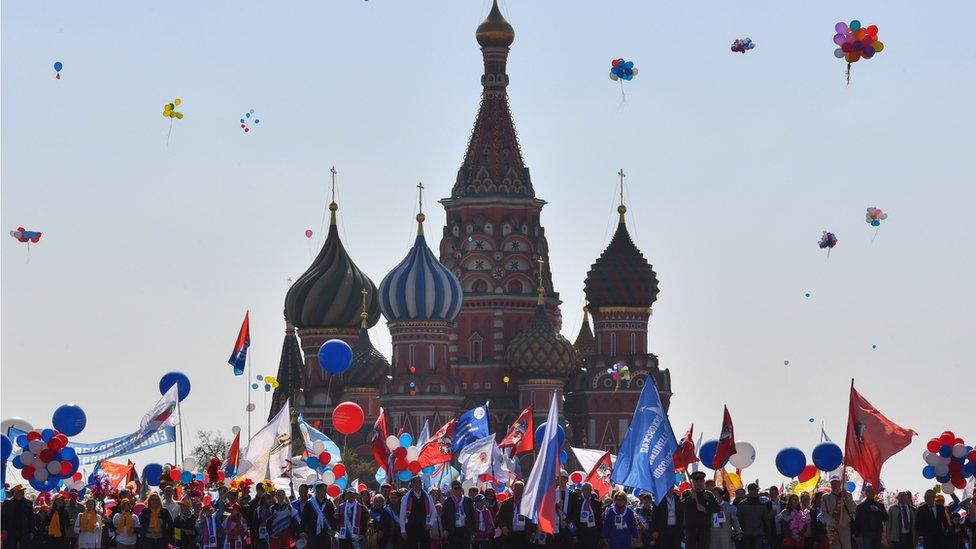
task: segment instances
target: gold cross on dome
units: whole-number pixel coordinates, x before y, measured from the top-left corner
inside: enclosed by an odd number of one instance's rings
[[[331,178],[331,202],[335,203],[335,183],[337,172],[334,165],[330,168]]]
[[[619,187],[620,185],[620,205],[623,205],[623,195],[624,179],[626,175],[621,167],[617,174],[620,179]]]
[[[417,186],[418,192],[419,213],[423,213],[423,193],[424,187],[422,182],[418,182]]]

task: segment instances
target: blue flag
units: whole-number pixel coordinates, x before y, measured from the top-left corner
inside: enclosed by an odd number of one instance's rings
[[[675,436],[652,376],[647,376],[646,381],[627,433],[620,446],[619,453],[611,474],[611,480],[615,483],[653,493],[656,501],[660,501],[674,486],[675,474],[673,455],[678,446]]]
[[[471,409],[458,417],[452,441],[452,447],[455,455],[466,445],[477,440],[485,437],[489,435],[488,416],[488,404],[487,401],[484,405]]]
[[[322,442],[324,447],[324,452],[328,452],[331,457],[331,463],[337,463],[342,461],[342,456],[340,448],[326,435],[316,429],[304,420],[303,414],[299,414],[298,419],[298,426],[304,440],[303,441],[308,452],[313,453],[313,448],[316,442]]]

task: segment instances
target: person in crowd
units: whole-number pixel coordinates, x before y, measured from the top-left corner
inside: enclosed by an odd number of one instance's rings
[[[898,492],[896,503],[890,506],[887,511],[887,520],[885,525],[884,544],[895,549],[913,549],[915,545],[915,519],[917,510],[911,503],[911,495],[908,491]]]
[[[397,520],[391,509],[387,506],[386,498],[381,494],[374,494],[369,509],[369,522],[367,528],[367,538],[371,549],[395,549],[398,545],[400,538]]]
[[[192,500],[188,497],[184,497],[179,503],[179,511],[173,520],[173,545],[182,549],[196,549],[198,545],[196,530],[197,517],[194,511]]]
[[[524,483],[519,480],[512,484],[512,495],[500,504],[495,522],[500,528],[505,547],[513,549],[527,546],[531,538],[530,523],[519,513],[519,509],[524,491]]]
[[[119,549],[131,549],[136,546],[140,529],[140,523],[139,519],[133,512],[133,501],[127,497],[121,500],[118,507],[118,513],[114,515],[112,521],[116,536],[116,547]]]
[[[768,502],[766,503],[767,509],[766,519],[768,524],[768,530],[769,534],[767,539],[770,549],[779,549],[782,544],[783,537],[785,532],[780,519],[781,513],[785,510],[786,506],[780,495],[778,487],[770,486],[767,491]]]
[[[345,491],[343,497],[336,510],[336,531],[340,549],[348,549],[359,548],[366,534],[369,517],[368,509],[361,505],[358,500],[358,494],[354,486],[349,486]]]
[[[742,531],[741,549],[763,549],[764,541],[768,535],[768,524],[765,519],[767,510],[759,495],[759,488],[757,483],[750,483],[747,487],[747,496],[739,502],[736,509],[739,524]]]
[[[229,514],[224,520],[221,526],[221,530],[223,534],[223,549],[242,549],[246,546],[249,533],[249,527],[246,520],[243,515],[242,507],[240,503],[233,503],[228,510]],[[327,545],[323,546],[319,546],[319,549],[330,546]]]
[[[823,496],[823,492],[817,492],[812,497],[809,504],[810,518],[810,528],[808,529],[807,544],[807,549],[827,549],[827,539],[825,522],[821,518]]]
[[[652,535],[654,524],[654,499],[651,493],[645,492],[641,492],[639,499],[639,507],[635,512],[641,544],[641,548],[647,549],[654,545]]]
[[[73,530],[75,530],[77,547],[80,549],[100,549],[102,540],[102,520],[96,509],[96,499],[88,498],[82,508],[83,510],[75,517]]]
[[[916,515],[916,545],[924,545],[928,549],[943,549],[945,545],[945,537],[949,527],[949,523],[944,506],[937,502],[934,490],[929,489],[924,493],[923,504],[918,507]]]
[[[683,511],[685,539],[685,549],[708,549],[710,545],[710,535],[712,527],[712,514],[719,512],[719,506],[714,494],[705,490],[705,473],[701,471],[691,473],[692,488],[689,494],[682,498],[681,504]]]
[[[222,526],[222,521],[216,514],[215,507],[211,504],[204,504],[201,510],[196,527],[198,544],[201,549],[217,549],[220,536],[220,530]]]
[[[582,483],[580,490],[580,508],[578,521],[576,529],[577,540],[580,545],[586,547],[597,547],[603,531],[603,516],[604,510],[601,500],[594,494],[591,483]]]
[[[747,492],[745,488],[741,487],[735,490],[735,494],[733,499],[732,504],[736,506],[747,497]]]
[[[409,549],[418,549],[422,547],[427,547],[430,543],[430,532],[433,516],[436,511],[434,504],[428,493],[424,490],[421,476],[415,476],[411,479],[410,490],[403,497],[400,504],[399,521],[403,542],[400,546]]]
[[[327,487],[323,482],[315,486],[314,497],[309,500],[301,517],[302,532],[302,539],[306,541],[309,549],[329,549],[331,545],[331,537],[333,530],[333,522],[335,515],[335,508],[333,502],[327,496]]]
[[[738,519],[736,508],[731,504],[728,492],[724,487],[715,487],[712,491],[718,503],[719,509],[712,517],[712,530],[710,534],[709,547],[713,549],[733,549],[733,540],[738,540],[742,538],[742,534]]]
[[[616,491],[613,496],[613,504],[605,510],[603,520],[603,536],[607,541],[610,549],[626,549],[631,547],[632,540],[638,538],[638,532],[635,515],[632,509],[627,506],[627,494],[622,491]],[[702,481],[702,489],[704,484]]]
[[[168,511],[162,505],[162,501],[158,493],[154,493],[149,496],[146,507],[140,514],[140,538],[145,549],[166,549],[171,542],[172,538],[173,520]]]
[[[492,514],[493,516],[497,514],[499,504],[496,492],[490,488],[483,491],[483,493],[486,499],[486,506]]]
[[[494,535],[495,528],[494,515],[491,509],[487,505],[488,501],[484,494],[480,494],[475,497],[473,507],[472,517],[473,529],[472,544],[475,549],[490,549]]]
[[[653,524],[652,537],[656,542],[657,547],[661,549],[680,549],[682,541],[684,526],[683,508],[677,494],[673,491],[669,491],[656,506]]]
[[[34,531],[33,503],[25,497],[25,485],[16,483],[9,491],[9,496],[0,507],[0,527],[2,533],[4,549],[29,549]]]
[[[469,547],[474,528],[474,515],[473,502],[469,497],[464,495],[462,484],[459,480],[453,480],[451,484],[451,494],[444,500],[440,517],[443,531],[443,536],[446,540],[446,547],[450,549],[465,549]]]
[[[171,484],[166,484],[163,489],[162,505],[169,513],[171,517],[175,519],[181,512],[179,501],[174,500],[174,486]]]
[[[810,524],[809,510],[803,509],[800,499],[796,494],[791,494],[787,500],[784,509],[777,518],[780,524],[781,538],[781,546],[793,548],[804,548],[806,544],[806,537]]]
[[[44,546],[49,549],[66,549],[68,545],[68,531],[70,527],[70,521],[66,507],[66,499],[63,493],[56,493],[52,499],[50,509],[48,510],[44,519],[43,528],[44,537],[45,541]]]
[[[863,501],[856,506],[854,526],[854,532],[858,539],[858,545],[860,549],[881,549],[883,534],[885,523],[888,519],[888,515],[883,503],[878,499],[876,491],[871,484],[865,483],[862,488]]]
[[[831,549],[852,549],[851,530],[852,518],[856,510],[851,494],[844,489],[844,484],[840,477],[832,476],[830,480],[831,492],[823,496],[821,516],[826,524],[827,532],[827,540]]]
[[[298,489],[298,497],[295,501],[291,502],[291,505],[295,510],[298,516],[301,517],[304,512],[304,509],[308,501],[311,497],[310,492],[310,488],[308,484],[301,484]]]
[[[65,507],[70,522],[67,537],[67,545],[68,549],[75,549],[78,545],[78,539],[79,535],[76,529],[75,524],[78,516],[85,511],[85,507],[82,503],[78,501],[78,491],[73,489],[68,492],[67,500]]]
[[[261,495],[255,498],[257,505],[252,508],[252,516],[249,523],[251,536],[251,541],[253,549],[268,549],[270,541],[270,530],[268,526],[272,509],[274,505],[274,498],[273,493],[265,489],[260,492]],[[258,487],[264,484],[259,482]]]
[[[269,549],[289,549],[294,539],[296,539],[300,529],[299,513],[289,502],[285,491],[279,489],[274,494],[275,504],[269,509],[265,526],[269,534]]]
[[[565,469],[561,469],[557,477],[556,500],[556,511],[558,527],[554,535],[555,544],[567,547],[572,546],[576,528],[579,521],[581,499],[579,495],[571,491],[568,487],[569,474]]]

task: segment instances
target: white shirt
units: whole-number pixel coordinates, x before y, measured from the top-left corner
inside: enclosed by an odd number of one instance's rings
[[[140,526],[139,517],[132,513],[133,525],[131,533],[123,533],[119,527],[122,517],[121,512],[113,517],[113,524],[116,528],[116,542],[126,545],[135,545],[137,541],[137,537],[136,532]]]

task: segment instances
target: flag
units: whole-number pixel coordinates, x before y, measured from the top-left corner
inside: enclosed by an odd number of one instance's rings
[[[415,442],[415,444],[418,448],[422,448],[424,444],[428,441],[430,437],[429,426],[429,420],[425,418],[423,426]]]
[[[291,437],[290,402],[286,401],[275,417],[252,437],[249,441],[245,452],[241,460],[240,474],[256,483],[266,479],[273,479],[282,476],[288,468],[291,455]]]
[[[798,481],[792,490],[792,494],[799,495],[805,492],[812,494],[818,486],[820,481],[820,470],[816,470],[807,478],[803,478],[807,476],[803,473],[798,477]]]
[[[659,501],[674,487],[675,473],[673,456],[678,445],[652,376],[648,376],[626,435],[620,446],[618,458],[614,466],[611,479],[615,483],[653,493],[655,501]]]
[[[100,469],[99,474],[108,479],[109,483],[113,489],[117,489],[135,478],[135,466],[133,462],[129,461],[125,464],[114,463],[107,460],[102,460],[98,465],[96,470]]]
[[[249,311],[247,311],[228,362],[233,366],[234,374],[237,376],[243,375],[245,369],[247,352],[250,344],[249,325]]]
[[[226,476],[235,476],[240,464],[240,430],[238,430],[233,441],[228,449],[227,454],[224,460],[224,468]]]
[[[156,432],[167,427],[178,425],[180,421],[178,410],[178,383],[174,383],[167,391],[143,417],[140,423],[141,428],[144,433]]]
[[[694,425],[692,424],[682,438],[678,443],[678,448],[673,457],[675,470],[679,472],[684,470],[691,464],[700,461],[696,454],[696,447],[693,438],[693,431]]]
[[[372,454],[377,464],[384,469],[389,469],[388,459],[390,452],[386,444],[386,440],[388,434],[384,409],[380,407],[378,416],[375,422],[371,436],[371,440]]]
[[[96,462],[92,472],[88,475],[87,480],[87,485],[93,485],[97,479],[97,478],[100,473],[101,462]]]
[[[876,487],[880,487],[880,471],[885,461],[911,444],[912,438],[917,434],[914,430],[901,427],[887,418],[856,391],[852,380],[850,394],[849,413],[844,456],[845,464],[855,469],[865,481]]]
[[[734,491],[743,487],[741,479],[738,474],[733,472],[731,473],[722,468],[715,471],[714,479],[717,487],[722,487],[726,489],[730,496],[734,497]]]
[[[445,424],[421,447],[417,460],[422,468],[437,464],[451,461],[453,456],[453,442],[457,420],[456,418]]]
[[[485,404],[469,410],[458,417],[452,441],[452,448],[454,453],[459,452],[462,448],[468,444],[489,435],[488,418],[488,403]]]
[[[499,452],[493,433],[468,444],[458,453],[458,460],[463,478],[472,481],[479,481],[482,475],[489,475],[494,476],[493,469],[497,462]]]
[[[824,422],[822,420],[821,431],[821,442],[832,442],[832,441],[828,435],[826,434],[824,426]]]
[[[519,506],[519,513],[538,525],[539,530],[548,534],[553,534],[557,525],[555,497],[556,493],[556,477],[560,468],[560,449],[558,439],[558,408],[557,393],[553,391],[541,445],[536,455],[536,459],[525,486],[524,493]]]
[[[710,468],[715,469],[721,468],[729,458],[736,453],[733,424],[727,406],[725,406],[721,430],[716,449]]]
[[[533,406],[530,405],[522,411],[517,419],[510,427],[507,433],[499,445],[500,448],[513,448],[513,456],[534,451],[534,433]]]
[[[570,449],[577,460],[580,463],[582,471],[586,472],[590,471],[603,456],[605,452],[604,450],[599,450],[579,448],[570,446]],[[616,460],[617,456],[613,454],[610,455],[612,465]]]
[[[613,487],[613,483],[611,477],[613,466],[610,452],[606,451],[603,455],[590,470],[584,482],[590,483],[593,489],[597,494],[600,499],[602,499],[609,494]]]
[[[324,447],[323,451],[329,453],[333,464],[342,461],[342,456],[341,451],[337,444],[326,435],[313,427],[303,419],[303,414],[299,414],[298,418],[298,426],[303,438],[305,448],[310,452],[312,452],[316,442],[322,442]]]

